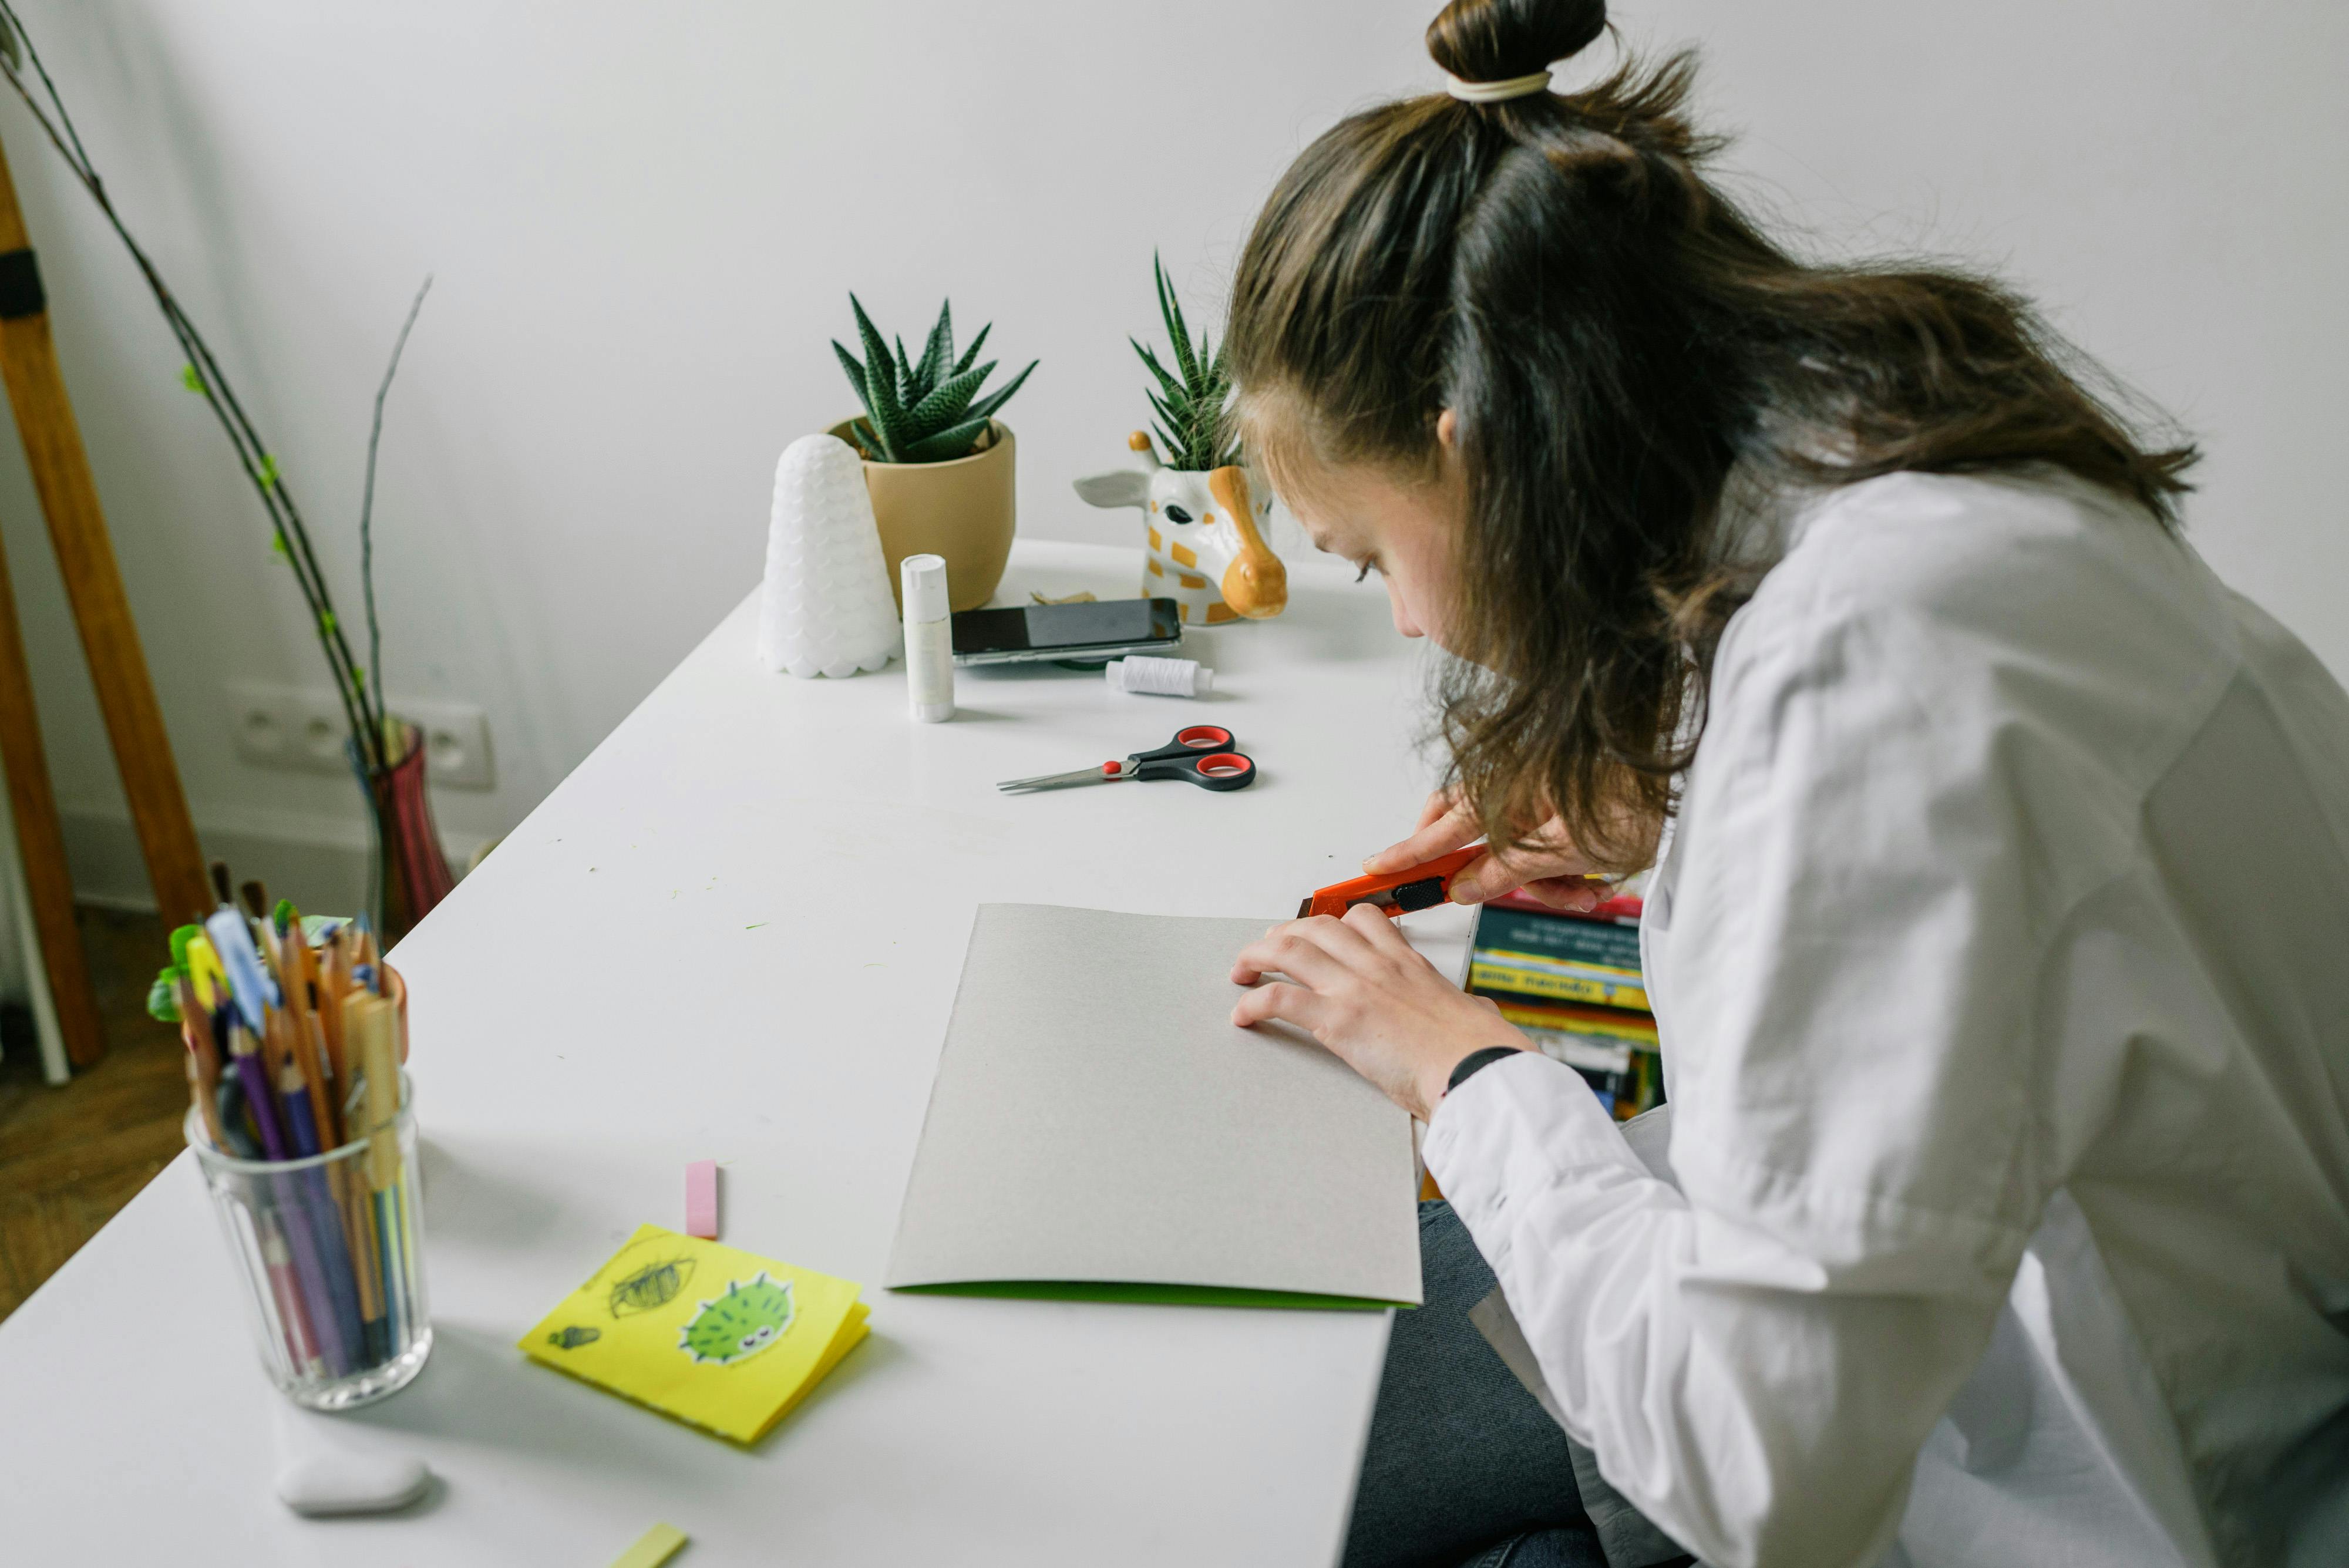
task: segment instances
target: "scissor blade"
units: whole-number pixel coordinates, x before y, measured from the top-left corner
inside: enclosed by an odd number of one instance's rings
[[[1101,767],[1080,771],[999,783],[998,790],[1008,793],[1024,793],[1112,782],[1122,775],[1104,772]]]

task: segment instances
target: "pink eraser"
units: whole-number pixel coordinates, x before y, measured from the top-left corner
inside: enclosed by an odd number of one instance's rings
[[[718,1174],[716,1161],[705,1159],[688,1164],[686,1175],[686,1232],[693,1237],[714,1240],[718,1237]]]

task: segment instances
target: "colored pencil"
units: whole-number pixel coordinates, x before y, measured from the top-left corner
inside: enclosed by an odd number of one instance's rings
[[[321,1151],[336,1147],[335,1107],[331,1102],[324,1067],[314,1050],[307,1016],[291,1008],[296,987],[289,984],[285,991],[290,1008],[274,1015],[273,1023],[280,1025],[285,1041],[287,1063],[305,1093],[305,1103],[312,1123],[312,1137]]]
[[[399,1095],[392,1011],[387,1001],[364,992],[355,992],[345,1002],[346,1047],[357,1060],[366,1085],[364,1116],[368,1149],[365,1160],[372,1218],[376,1222],[387,1311],[391,1321],[394,1345],[404,1345],[410,1326],[406,1320],[408,1269],[401,1254],[399,1220],[395,1188],[401,1171],[397,1122]]]
[[[222,1076],[215,1092],[217,1120],[221,1134],[227,1141],[216,1147],[240,1159],[257,1161],[264,1158],[264,1151],[245,1126],[246,1111],[238,1078],[231,1073]]]
[[[298,1220],[299,1191],[279,1178],[264,1178],[280,1212],[286,1215],[285,1236],[305,1301],[316,1308],[310,1322],[328,1367],[338,1376],[349,1370],[352,1364],[331,1306],[335,1299],[312,1229]],[[283,1127],[281,1108],[275,1106],[254,1038],[239,1021],[231,1024],[231,1048],[248,1109],[253,1116],[266,1159],[281,1163],[292,1158]]]
[[[323,1358],[319,1355],[291,1262],[286,1243],[274,1214],[265,1209],[257,1216],[265,1272],[295,1372],[315,1378],[323,1372]]]
[[[189,1085],[191,1100],[204,1126],[207,1138],[215,1149],[225,1151],[227,1146],[224,1133],[220,1125],[214,1096],[206,1089],[195,1056],[190,1052],[184,1062],[185,1074]]]
[[[326,1174],[315,1167],[293,1173],[306,1201],[295,1222],[307,1222],[315,1231],[332,1306],[346,1340],[355,1346],[361,1365],[373,1365],[385,1358],[369,1331],[346,1227],[346,1216]],[[278,1084],[296,1158],[306,1159],[321,1152],[308,1094],[298,1067],[289,1062]]]
[[[343,1003],[351,990],[348,954],[347,924],[336,926],[327,935],[320,973],[318,998],[321,1021],[340,1092],[347,1096],[357,1075],[357,1066],[348,1054],[343,1033]]]
[[[272,1007],[266,1011],[263,1028],[259,1035],[263,1058],[273,1090],[278,1089],[284,1080],[287,1067],[293,1064],[293,1036],[289,1019],[282,1009]],[[293,1141],[289,1131],[287,1140],[290,1147]]]
[[[191,1087],[191,1097],[213,1147],[225,1151],[228,1147],[217,1104],[222,1067],[210,1014],[197,1002],[192,985],[183,972],[173,981],[174,1002],[180,1013],[182,1037],[188,1052],[187,1070]]]
[[[232,1020],[229,1032],[232,1057],[248,1111],[266,1158],[281,1162],[290,1158],[267,1080],[266,1068],[253,1035],[239,1020]]]
[[[359,1364],[358,1347],[346,1336],[326,1260],[320,1253],[317,1233],[305,1220],[298,1187],[281,1176],[265,1179],[275,1188],[278,1197],[277,1210],[312,1329],[328,1370],[339,1377],[356,1369]]]
[[[334,1168],[343,1211],[364,1334],[376,1348],[376,1360],[386,1359],[395,1346],[380,1261],[380,1245],[372,1204],[348,1161],[337,1161]]]

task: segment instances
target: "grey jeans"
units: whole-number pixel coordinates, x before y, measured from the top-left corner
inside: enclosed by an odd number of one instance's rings
[[[1569,1440],[1468,1320],[1467,1311],[1495,1288],[1495,1280],[1447,1203],[1431,1202],[1419,1206],[1424,1305],[1396,1314],[1343,1557],[1343,1568],[1611,1568],[1628,1566],[1614,1519],[1605,1543],[1583,1502]],[[1636,1516],[1630,1522],[1669,1552],[1669,1542]],[[1628,1561],[1659,1563],[1652,1551],[1636,1550]]]

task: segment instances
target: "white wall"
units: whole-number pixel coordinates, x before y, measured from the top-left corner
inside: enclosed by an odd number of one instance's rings
[[[1084,0],[623,4],[616,0],[18,0],[124,210],[206,329],[275,448],[356,621],[354,522],[371,389],[409,294],[428,269],[439,275],[390,408],[377,519],[391,693],[481,701],[497,737],[497,792],[437,796],[444,827],[461,844],[510,827],[756,579],[772,461],[787,441],[851,410],[826,337],[851,338],[847,290],[910,337],[948,293],[967,330],[994,320],[993,349],[1044,364],[1006,413],[1021,436],[1021,526],[1040,535],[1124,539],[1130,520],[1081,508],[1067,480],[1113,461],[1144,408],[1126,335],[1154,333],[1148,263],[1157,246],[1193,300],[1216,304],[1257,202],[1295,150],[1347,108],[1434,82],[1419,41],[1430,0]],[[1733,162],[1822,241],[1928,246],[1997,264],[2042,296],[2063,325],[2203,434],[2212,453],[2193,532],[2221,567],[2349,671],[2349,628],[2333,606],[2349,558],[2329,469],[2349,338],[2338,294],[2349,12],[2319,0],[2216,7],[2168,0],[2010,0],[1957,7],[1822,0],[1653,0],[1617,10],[1631,37],[1703,43],[1707,103],[1745,137]],[[330,873],[299,846],[358,843],[355,792],[336,779],[254,771],[232,754],[221,689],[233,679],[323,683],[323,670],[254,507],[129,265],[12,99],[0,123],[47,275],[61,349],[200,828],[275,882]],[[84,884],[118,894],[137,885],[109,760],[17,448],[0,440],[0,514]]]

